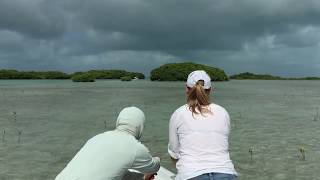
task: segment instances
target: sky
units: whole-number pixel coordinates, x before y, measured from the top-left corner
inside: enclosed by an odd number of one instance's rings
[[[166,63],[185,62],[193,62],[221,68],[229,75],[247,71],[257,73],[270,74],[288,77],[320,76],[320,0],[168,0],[22,0],[0,0],[0,69],[35,70],[57,70],[66,72],[83,71],[94,69],[121,69],[132,71],[142,72],[149,76],[150,70]]]

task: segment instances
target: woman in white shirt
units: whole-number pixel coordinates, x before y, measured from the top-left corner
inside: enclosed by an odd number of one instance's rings
[[[176,164],[177,172],[176,180],[237,180],[237,175],[234,166],[229,156],[228,147],[228,139],[230,128],[230,120],[228,112],[222,107],[216,104],[210,102],[211,80],[208,74],[205,71],[199,70],[189,74],[186,85],[187,103],[176,110],[171,116],[169,128],[169,140],[168,151],[171,157]]]

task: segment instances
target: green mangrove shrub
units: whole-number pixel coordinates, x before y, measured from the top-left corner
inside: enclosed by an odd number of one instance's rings
[[[244,73],[237,74],[230,76],[230,79],[242,80],[246,79],[263,80],[320,80],[320,77],[307,77],[293,78],[295,77],[288,78],[277,76],[272,75],[268,74],[256,74],[248,72],[244,72]]]
[[[136,77],[136,78],[141,79],[145,79],[145,77],[143,73],[133,72],[129,72],[122,70],[91,70],[86,73],[88,73],[95,77],[97,79],[121,79],[121,77],[125,77],[128,76],[132,78],[132,79]]]
[[[283,78],[278,76],[274,76],[266,74],[256,74],[248,72],[244,72],[246,73],[242,73],[230,76],[230,79],[240,79],[238,80],[245,79],[255,79],[272,80],[281,80],[285,78]]]
[[[165,64],[157,68],[152,70],[150,73],[150,79],[153,81],[186,81],[189,73],[196,70],[205,70],[211,78],[212,81],[225,81],[229,80],[228,77],[222,69],[217,68],[205,65],[188,62],[184,63],[175,63]]]
[[[132,77],[130,76],[125,76],[120,78],[122,82],[123,81],[132,81]]]
[[[72,76],[72,81],[75,82],[95,82],[95,77],[88,73],[79,73],[77,74]]]

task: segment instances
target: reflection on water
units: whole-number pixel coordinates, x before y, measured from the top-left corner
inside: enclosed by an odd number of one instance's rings
[[[174,171],[167,153],[168,132],[167,131],[170,115],[176,108],[185,103],[184,82],[152,82],[145,80],[141,80],[129,82],[113,81],[98,81],[94,83],[73,83],[68,80],[57,81],[31,80],[24,81],[0,81],[0,130],[1,134],[0,149],[0,179],[33,179],[38,180],[53,179],[86,141],[94,135],[114,128],[117,114],[124,107],[133,105],[142,109],[146,114],[146,127],[142,141],[148,146],[152,153],[162,159],[162,165]],[[319,112],[320,102],[320,81],[232,81],[216,83],[215,91],[212,97],[213,101],[226,107],[231,116],[232,130],[230,138],[230,147],[231,157],[240,175],[240,179],[247,180],[292,179],[319,179],[320,173],[320,136],[319,132],[320,126]],[[301,157],[301,148],[304,149],[305,161]]]

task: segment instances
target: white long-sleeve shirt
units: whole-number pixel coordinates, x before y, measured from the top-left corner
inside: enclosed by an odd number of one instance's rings
[[[207,113],[203,116],[200,114],[192,114],[187,105],[182,106],[175,111],[171,117],[169,128],[169,139],[168,152],[173,158],[178,159],[176,166],[178,173],[175,180],[186,180],[198,176],[202,174],[214,172],[218,173],[237,174],[234,168],[234,166],[229,156],[228,147],[228,139],[230,128],[230,120],[228,112],[221,106],[214,104],[210,104],[209,108],[212,113],[213,114]]]

